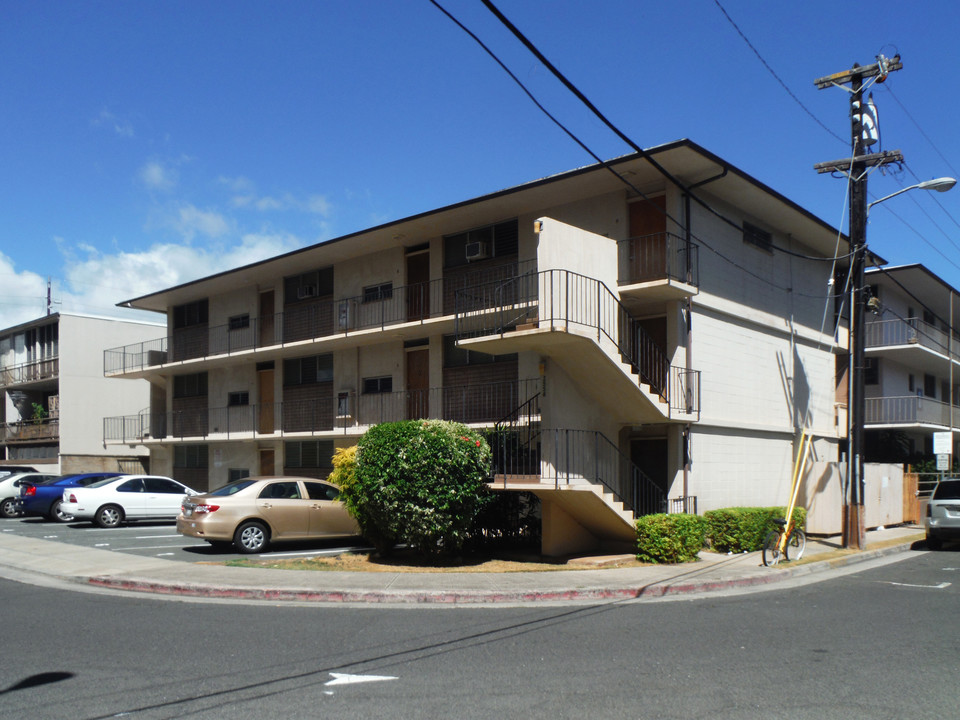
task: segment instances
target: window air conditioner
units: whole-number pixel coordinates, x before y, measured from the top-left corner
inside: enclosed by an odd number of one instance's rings
[[[351,307],[349,302],[340,302],[338,310],[338,325],[340,331],[347,331],[351,329]]]
[[[488,247],[486,242],[476,241],[478,242],[470,242],[466,244],[465,256],[468,261],[484,259],[488,257]]]
[[[318,296],[317,295],[317,285],[305,285],[299,287],[297,293],[298,299],[304,299]]]

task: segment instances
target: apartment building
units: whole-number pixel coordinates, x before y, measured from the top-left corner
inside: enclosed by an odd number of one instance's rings
[[[835,464],[844,424],[838,420],[834,362],[847,340],[821,328],[838,231],[704,148],[685,140],[646,151],[672,176],[668,179],[640,154],[564,173],[417,215],[131,300],[126,305],[164,314],[168,328],[163,336],[106,351],[106,376],[150,381],[150,409],[106,421],[105,443],[142,443],[150,448],[151,468],[202,490],[257,473],[326,476],[334,448],[353,445],[368,427],[383,421],[426,417],[451,419],[489,430],[495,458],[493,488],[534,492],[542,503],[544,552],[555,554],[632,539],[635,515],[666,510],[696,512],[736,505],[786,504],[802,428],[813,435],[816,460]]]
[[[46,472],[78,472],[121,469],[142,470],[150,452],[138,443],[105,445],[103,437],[103,420],[105,416],[139,411],[150,404],[150,385],[146,382],[116,383],[103,376],[103,350],[118,343],[139,342],[160,332],[158,324],[63,313],[56,313],[0,331],[0,388],[4,395],[0,407],[0,464],[33,465]]]
[[[960,336],[952,329],[960,318],[960,299],[958,291],[920,263],[894,267],[872,268],[865,275],[872,296],[865,326],[865,456],[868,461],[904,463],[914,463],[933,459],[933,433],[959,429],[960,422]],[[956,440],[953,455],[957,456]]]

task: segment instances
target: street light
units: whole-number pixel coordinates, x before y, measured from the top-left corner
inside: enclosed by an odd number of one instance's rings
[[[957,180],[950,177],[942,177],[921,182],[902,189],[867,204],[867,215],[873,206],[883,202],[893,197],[914,189],[918,189],[933,190],[939,192],[945,192],[953,188],[956,184]]]
[[[898,191],[869,203],[865,203],[865,178],[861,173],[861,178],[851,184],[851,226],[850,239],[853,256],[851,263],[851,313],[848,396],[848,496],[845,500],[843,524],[843,546],[860,549],[864,547],[864,523],[863,506],[865,490],[863,466],[863,440],[865,417],[864,366],[865,329],[864,318],[865,294],[862,290],[864,285],[864,263],[866,251],[866,221],[871,207],[913,189],[935,190],[943,193],[956,185],[955,178],[944,177],[921,182]]]

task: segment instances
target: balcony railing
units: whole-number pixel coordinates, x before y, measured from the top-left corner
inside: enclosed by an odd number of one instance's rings
[[[354,435],[375,424],[408,419],[437,418],[471,424],[492,425],[539,391],[540,380],[522,380],[506,382],[480,384],[358,395],[337,394],[317,400],[222,407],[199,411],[143,412],[138,415],[104,418],[104,441],[109,442],[139,442],[150,439],[177,439],[214,436],[224,438],[308,433],[312,434],[338,432]]]
[[[869,321],[865,323],[865,348],[875,348],[906,345],[918,345],[944,355],[948,354],[949,337],[947,332],[921,320],[914,318],[905,320],[899,319]],[[950,349],[953,359],[960,358],[960,343],[955,338]]]
[[[865,402],[865,425],[931,425],[949,428],[951,421],[951,404],[917,395],[910,396],[867,398]],[[953,413],[953,427],[960,427],[960,408],[955,407]]]
[[[526,325],[587,329],[592,337],[612,355],[619,355],[619,361],[630,366],[651,391],[669,404],[671,412],[699,413],[699,371],[671,366],[665,353],[608,288],[598,280],[560,269],[528,273],[502,282],[477,286],[458,292],[455,333],[458,339],[506,334]]]
[[[18,442],[29,442],[41,440],[49,441],[59,439],[59,424],[57,419],[49,419],[39,422],[29,421],[10,423],[0,425],[0,441],[13,443]]]
[[[364,296],[317,300],[288,306],[285,311],[261,318],[251,318],[240,327],[236,323],[214,326],[198,326],[173,330],[171,336],[106,350],[104,354],[104,374],[109,375],[138,371],[170,362],[219,356],[306,340],[378,329],[408,323],[421,323],[429,319],[453,315],[456,292],[476,283],[499,282],[535,268],[535,260],[521,263],[514,262],[472,269],[468,266],[449,271],[445,278],[381,291],[375,298]]]
[[[55,357],[7,367],[0,368],[0,386],[7,386],[56,378],[59,371],[59,359]]]
[[[618,242],[618,282],[622,285],[669,279],[699,287],[699,265],[698,246],[674,234],[665,232],[631,238]]]

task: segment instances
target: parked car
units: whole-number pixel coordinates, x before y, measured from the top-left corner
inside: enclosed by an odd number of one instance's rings
[[[0,478],[0,516],[7,518],[13,518],[19,516],[19,486],[21,482],[40,483],[58,478],[58,475],[32,472],[17,473]]]
[[[86,487],[100,480],[117,477],[122,473],[94,473],[66,475],[41,483],[35,483],[24,480],[20,481],[18,503],[20,514],[28,516],[42,516],[57,522],[69,522],[74,518],[61,510],[63,492],[66,488],[79,487]]]
[[[236,481],[204,495],[185,498],[177,523],[177,531],[186,536],[202,539],[214,545],[233,545],[240,553],[257,553],[265,550],[270,543],[282,541],[359,536],[359,527],[340,500],[338,487],[320,480],[294,477],[258,477]]]
[[[924,521],[926,533],[926,543],[928,548],[932,550],[940,549],[944,540],[960,539],[960,478],[943,479],[936,487],[928,503]]]
[[[31,472],[38,472],[36,468],[32,466],[4,465],[0,467],[0,479],[13,474]]]
[[[62,513],[73,516],[77,520],[89,520],[103,528],[115,527],[126,521],[176,519],[184,496],[198,494],[194,490],[168,477],[140,475],[122,475],[101,480],[84,487],[68,488],[63,491],[60,509]]]

